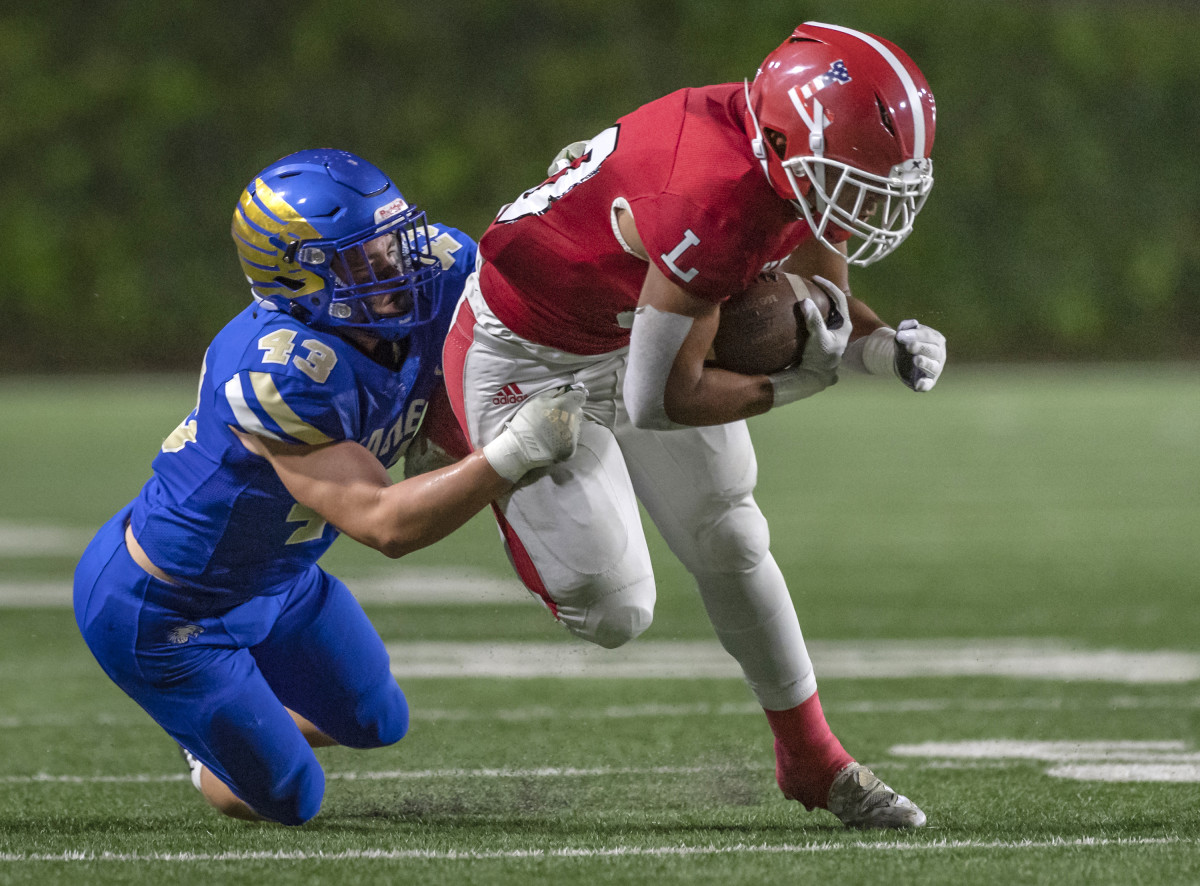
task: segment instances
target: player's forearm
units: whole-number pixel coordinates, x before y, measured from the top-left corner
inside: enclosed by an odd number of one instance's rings
[[[632,329],[629,359],[623,389],[625,403],[632,421],[638,427],[662,429],[683,426],[702,426],[726,423],[763,413],[771,407],[773,392],[766,376],[748,376],[705,366],[705,358],[711,346],[719,316],[716,306],[699,318],[659,310],[652,305],[639,306]]]
[[[378,491],[374,505],[365,516],[364,527],[367,531],[360,537],[349,530],[344,530],[357,540],[393,558],[400,557],[439,541],[459,528],[493,500],[511,489],[513,485],[494,470],[480,450],[453,465],[408,479]]]
[[[252,450],[268,459],[293,498],[316,513],[350,537],[391,557],[399,557],[446,537],[513,484],[497,473],[480,451],[454,464],[395,484],[386,470],[367,449],[349,440],[314,448],[271,446],[242,437],[255,446]]]
[[[338,516],[324,513],[318,503],[311,505],[350,536],[394,558],[433,543],[449,534],[531,471],[563,461],[574,454],[581,430],[581,415],[588,391],[580,384],[544,390],[528,398],[493,440],[455,464],[413,477],[393,486],[381,483],[368,465],[363,465],[361,476],[366,482],[355,482],[347,486],[345,497],[327,486],[322,489],[325,508],[337,508]],[[372,458],[366,450],[356,444],[347,454],[358,461]],[[364,488],[369,501],[363,509],[351,504]]]
[[[664,405],[668,417],[679,424],[693,426],[716,425],[744,419],[767,412],[771,408],[774,395],[772,387],[766,376],[748,376],[713,367],[707,367],[689,377],[683,373],[671,372],[664,395]]]

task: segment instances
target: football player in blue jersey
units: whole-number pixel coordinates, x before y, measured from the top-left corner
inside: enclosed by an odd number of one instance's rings
[[[429,222],[377,167],[345,151],[313,150],[292,154],[267,167],[245,188],[234,214],[232,235],[255,301],[215,336],[204,358],[196,406],[161,446],[148,483],[94,536],[75,572],[76,623],[106,674],[147,711],[184,749],[194,782],[211,804],[230,816],[300,825],[318,813],[325,777],[310,747],[334,744],[366,749],[395,743],[407,732],[408,710],[381,639],[346,586],[316,564],[340,531],[394,558],[443,538],[531,471],[574,453],[584,392],[571,388],[550,389],[528,399],[503,432],[476,452],[447,435],[458,430],[451,416],[436,424],[430,403],[444,402],[440,351],[459,293],[475,262],[475,243],[459,231]],[[440,452],[439,446],[462,458],[419,474],[406,460],[406,479],[394,484],[387,470],[409,451]]]

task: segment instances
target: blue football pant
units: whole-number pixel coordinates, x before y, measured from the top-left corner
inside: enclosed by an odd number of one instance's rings
[[[76,570],[74,593],[76,618],[87,644],[109,677],[260,816],[285,824],[302,824],[318,812],[324,792],[324,775],[313,753],[285,708],[297,712],[340,744],[356,748],[381,747],[401,740],[408,727],[407,701],[390,672],[390,662],[383,642],[344,583],[315,566],[285,594],[255,598],[220,615],[199,617],[180,612],[180,590],[147,574],[131,559],[123,540],[124,511],[104,526],[89,546]]]

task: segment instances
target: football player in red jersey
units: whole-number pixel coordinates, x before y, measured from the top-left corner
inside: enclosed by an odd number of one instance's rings
[[[916,392],[932,389],[946,360],[943,336],[913,320],[892,329],[849,293],[847,267],[878,261],[903,241],[932,186],[933,96],[920,70],[898,47],[880,38],[839,26],[806,22],[766,58],[752,82],[683,89],[639,108],[590,140],[545,181],[503,209],[480,241],[481,271],[466,285],[444,352],[447,386],[458,418],[475,446],[493,437],[522,398],[553,386],[581,382],[589,392],[579,446],[574,457],[522,482],[498,503],[497,514],[511,558],[524,582],[575,635],[612,649],[640,635],[651,622],[656,591],[638,501],[692,575],[719,640],[740,665],[774,732],[779,786],[807,808],[826,808],[852,827],[920,827],[925,813],[853,760],[825,723],[812,667],[783,575],[770,554],[768,526],[753,498],[757,465],[744,419],[821,392],[845,369],[897,377]],[[800,363],[772,375],[740,375],[705,365],[724,301],[744,290],[766,266],[818,279],[848,322],[826,324],[810,300],[801,305],[810,334]]]

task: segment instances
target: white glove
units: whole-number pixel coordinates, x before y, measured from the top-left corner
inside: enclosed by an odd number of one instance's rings
[[[580,414],[588,393],[584,386],[576,384],[543,391],[528,398],[506,424],[500,435],[483,447],[483,454],[497,473],[515,484],[530,470],[565,460],[574,454],[580,431]]]
[[[944,367],[947,356],[945,337],[936,330],[911,319],[901,323],[895,336],[896,348],[894,366],[896,374],[908,387],[917,392],[927,392],[934,387]]]
[[[811,279],[824,290],[832,303],[828,324],[812,300],[805,298],[800,305],[809,334],[801,356],[800,366],[819,373],[835,374],[850,338],[852,326],[848,319],[849,312],[846,295],[841,289],[826,278],[816,276]]]
[[[588,150],[590,146],[590,140],[572,142],[562,149],[555,157],[547,171],[549,176],[553,176],[564,169],[570,166],[573,161],[583,156]]]
[[[809,397],[836,383],[838,367],[849,340],[851,325],[848,321],[848,307],[845,292],[824,277],[812,277],[813,281],[823,288],[833,304],[828,324],[811,299],[804,299],[800,306],[809,333],[799,363],[768,376],[774,388],[774,408]]]

